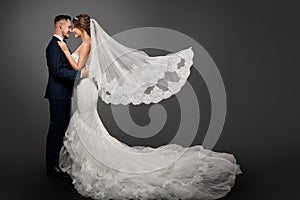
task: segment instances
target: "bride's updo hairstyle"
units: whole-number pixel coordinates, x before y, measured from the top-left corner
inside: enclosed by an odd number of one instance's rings
[[[73,18],[72,22],[73,22],[75,28],[78,28],[82,30],[82,29],[86,31],[89,36],[90,36],[90,17],[86,14],[81,14],[79,15],[74,18]]]

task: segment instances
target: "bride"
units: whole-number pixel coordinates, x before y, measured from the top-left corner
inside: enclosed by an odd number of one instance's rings
[[[77,70],[88,68],[89,72],[89,78],[78,79],[74,86],[77,110],[73,114],[64,138],[64,145],[60,152],[60,168],[69,174],[77,191],[84,196],[97,199],[217,199],[226,195],[234,184],[236,176],[241,173],[240,169],[233,155],[225,153],[220,153],[207,150],[200,145],[185,147],[175,144],[168,144],[156,148],[141,146],[130,147],[110,135],[103,124],[97,112],[97,103],[99,95],[106,103],[126,105],[130,103],[137,105],[143,103],[156,103],[178,92],[185,83],[189,75],[194,54],[191,48],[186,49],[163,56],[151,57],[142,51],[124,46],[110,37],[95,20],[84,14],[80,14],[72,20],[74,27],[73,31],[76,38],[81,38],[82,42],[72,55],[63,41],[58,43],[65,54],[72,67]]]

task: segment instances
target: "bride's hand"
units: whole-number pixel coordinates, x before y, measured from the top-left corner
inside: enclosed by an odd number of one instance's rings
[[[65,43],[62,41],[58,41],[58,43],[63,52],[65,52],[69,51],[67,46],[66,43]]]

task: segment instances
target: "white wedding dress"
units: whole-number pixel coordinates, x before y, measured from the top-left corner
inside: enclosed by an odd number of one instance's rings
[[[95,199],[217,199],[226,195],[234,185],[236,176],[242,172],[233,155],[225,153],[220,153],[207,150],[200,145],[185,147],[175,144],[168,144],[156,148],[141,146],[131,147],[119,141],[108,133],[98,114],[97,103],[99,96],[106,102],[113,101],[109,96],[100,96],[107,93],[107,88],[103,89],[93,78],[84,78],[76,81],[74,93],[77,108],[71,118],[64,140],[64,145],[60,152],[60,166],[62,170],[70,174],[76,189],[81,195]],[[152,74],[152,78],[148,79],[152,84],[150,92],[148,88],[149,84],[145,80],[145,88],[141,84],[139,88],[142,92],[136,92],[132,95],[128,95],[127,99],[133,97],[130,101],[139,103],[140,98],[147,102],[151,99],[155,102],[168,98],[171,94],[167,94],[168,91],[161,87],[155,87],[154,83],[159,81],[167,83],[166,86],[172,87],[173,94],[178,92],[185,83],[189,75],[192,62],[193,52],[190,48],[165,56],[169,66],[176,66],[176,70],[169,72],[165,69],[160,73],[158,68],[151,73],[152,68],[140,68],[133,78],[138,79]],[[86,62],[87,68],[92,64],[91,53]],[[165,74],[166,81],[160,76],[156,78],[157,74]],[[79,56],[73,53],[73,58],[77,61]],[[167,76],[172,72],[177,76]],[[120,90],[114,94],[118,94],[123,91]],[[118,102],[124,102],[121,97]],[[175,81],[171,78],[178,77]]]
[[[173,144],[164,145],[158,148],[144,147],[131,147],[119,141],[108,133],[99,116],[97,110],[97,102],[99,97],[95,83],[90,78],[84,78],[76,85],[77,109],[72,116],[64,140],[64,145],[60,153],[60,167],[71,176],[74,185],[77,191],[84,196],[96,199],[210,199],[216,199],[226,195],[234,184],[236,175],[242,172],[240,170],[233,155],[225,153],[219,153],[203,149],[200,145],[185,148],[179,145]],[[79,56],[73,55],[75,59]]]

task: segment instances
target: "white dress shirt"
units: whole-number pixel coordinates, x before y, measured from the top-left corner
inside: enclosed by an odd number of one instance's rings
[[[57,37],[60,41],[63,41],[63,38],[61,36],[54,34],[53,36]]]

